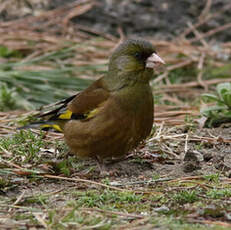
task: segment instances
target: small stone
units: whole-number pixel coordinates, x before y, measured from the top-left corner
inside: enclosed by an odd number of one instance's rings
[[[201,167],[199,163],[195,162],[191,161],[193,162],[185,162],[183,165],[183,170],[185,173],[189,173],[199,169],[201,169]]]
[[[204,161],[206,162],[210,161],[213,157],[213,154],[212,153],[208,153],[208,152],[204,154]]]
[[[193,161],[202,162],[204,159],[203,154],[198,151],[194,150],[192,151],[190,150],[186,152],[184,159],[184,161]]]
[[[156,208],[152,209],[156,212],[159,212],[163,213],[164,212],[168,212],[169,210],[169,208],[167,206],[163,205],[163,206]]]
[[[223,217],[224,215],[223,209],[217,206],[212,204],[213,205],[208,205],[203,208],[201,208],[198,210],[198,214],[203,216],[205,217],[209,216],[210,217],[216,218]]]
[[[196,170],[201,169],[200,162],[202,162],[204,160],[203,155],[198,151],[194,150],[191,150],[187,151],[184,158],[183,171],[187,173],[192,172]]]

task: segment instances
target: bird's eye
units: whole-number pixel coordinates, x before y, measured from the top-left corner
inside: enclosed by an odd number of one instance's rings
[[[138,52],[136,52],[134,56],[137,58],[140,58],[141,56],[142,55]]]

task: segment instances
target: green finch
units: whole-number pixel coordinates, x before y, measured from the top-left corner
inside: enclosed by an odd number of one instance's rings
[[[153,74],[155,67],[165,62],[157,55],[152,44],[144,40],[138,39],[129,39],[117,47],[110,58],[109,63],[108,72],[83,91],[67,99],[62,101],[62,105],[56,109],[41,116],[47,120],[37,123],[42,128],[53,128],[64,133],[65,142],[69,147],[71,152],[80,157],[87,157],[94,158],[101,162],[106,158],[117,157],[121,157],[125,155],[134,148],[151,133],[153,122],[153,116],[154,112],[152,91],[149,82]],[[32,124],[29,128],[37,126]]]

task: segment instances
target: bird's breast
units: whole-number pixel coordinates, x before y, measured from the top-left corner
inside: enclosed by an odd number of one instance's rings
[[[140,84],[131,88],[127,89],[119,95],[117,100],[119,100],[118,104],[120,105],[121,109],[127,111],[127,113],[130,118],[130,128],[132,131],[132,137],[134,138],[134,142],[139,142],[147,137],[150,133],[152,128],[153,122],[154,109],[153,102],[153,97],[151,89],[149,85],[147,84]]]

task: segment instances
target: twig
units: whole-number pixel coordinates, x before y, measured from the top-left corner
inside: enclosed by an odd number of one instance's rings
[[[57,179],[70,181],[77,182],[82,182],[95,185],[103,187],[110,189],[116,190],[119,191],[124,191],[122,192],[127,191],[132,192],[134,191],[124,189],[116,188],[118,187],[111,186],[97,182],[89,180],[82,179],[78,178],[79,179],[74,178],[70,178],[59,176],[52,175],[46,174],[41,176],[44,176],[42,177],[53,179]]]
[[[14,203],[13,202],[13,206],[17,205],[22,199],[25,193],[25,191],[23,191],[18,197]],[[9,208],[8,212],[11,212],[12,210],[12,208],[13,207]]]
[[[72,8],[66,17],[64,17],[63,21],[64,25],[66,25],[67,27],[68,22],[73,18],[83,14],[88,11],[93,7],[95,3],[94,2],[90,2],[84,5],[79,5]]]
[[[199,20],[199,22],[204,20],[204,18],[205,20],[207,16],[208,17],[212,4],[212,0],[207,0],[206,4],[204,8],[198,18]]]
[[[145,221],[146,223],[150,218],[150,216],[148,216],[145,218],[134,220],[133,221],[128,223],[129,224],[125,224],[119,227],[119,230],[138,230],[138,227],[141,223],[142,225],[143,226],[144,226],[144,222],[145,223],[145,227],[147,230],[148,228],[146,224]],[[143,229],[145,228],[143,228],[141,228]],[[150,227],[149,229],[151,229]]]
[[[167,77],[169,72],[167,71],[164,72],[164,73],[160,75],[151,82],[151,85],[154,86],[154,84],[161,81]]]
[[[199,83],[198,81],[194,81],[192,82],[180,84],[168,85],[169,86],[163,85],[158,87],[162,89],[157,91],[155,91],[159,93],[162,92],[176,92],[180,90],[188,90],[187,88],[197,87],[201,85]],[[219,79],[205,80],[203,81],[206,85],[210,85],[217,84],[224,82],[231,82],[231,80],[230,78],[226,78],[224,79]]]
[[[201,35],[200,39],[202,39],[213,35],[217,33],[230,28],[231,27],[231,23],[228,23],[222,26],[220,26],[210,30],[202,35]],[[190,41],[188,42],[195,42],[199,40],[198,38],[193,38],[188,40]]]
[[[173,179],[171,178],[162,178],[154,180],[138,181],[130,182],[126,182],[126,184],[122,183],[114,182],[115,183],[111,182],[110,184],[114,186],[126,186],[130,185],[145,184],[155,184],[159,182],[171,181]]]
[[[181,68],[188,65],[192,63],[194,61],[191,59],[187,60],[186,60],[182,62],[178,63],[174,65],[172,65],[168,67],[167,68],[168,71],[170,71],[174,70],[178,68]]]
[[[7,150],[0,145],[0,149],[8,156],[12,156],[12,153]],[[13,163],[6,161],[1,158],[0,159],[0,160],[5,162],[6,163],[10,165],[11,164],[12,166]]]
[[[176,182],[186,180],[197,180],[204,179],[204,177],[202,176],[190,176],[188,177],[184,177],[171,180],[171,182]]]
[[[211,19],[219,16],[223,13],[231,8],[231,4],[228,4],[226,5],[220,10],[213,14],[208,15],[208,16],[203,18],[203,19],[201,18],[195,25],[194,23],[194,28],[198,28],[200,26],[204,24]],[[191,28],[189,28],[185,30],[180,36],[182,38],[183,38],[188,35],[192,31]]]
[[[226,222],[218,221],[205,220],[191,219],[192,218],[188,219],[190,222],[197,223],[207,224],[212,225],[216,225],[226,227],[231,227],[231,224]]]
[[[162,80],[167,78],[169,72],[176,69],[181,68],[190,64],[194,61],[190,59],[191,60],[186,60],[182,62],[178,63],[174,65],[169,66],[167,67],[165,72],[164,73],[160,75],[151,82],[152,86],[153,85],[158,82],[162,81]]]
[[[155,116],[159,118],[162,117],[172,117],[182,115],[190,115],[188,114],[193,115],[198,115],[198,112],[195,110],[191,110],[187,111],[170,111],[155,113]]]
[[[188,27],[192,29],[193,33],[194,33],[196,38],[200,41],[205,48],[209,48],[208,44],[207,43],[203,38],[203,36],[199,31],[195,29],[191,22],[187,22],[187,25],[190,26]]]
[[[202,79],[203,73],[203,66],[205,57],[205,53],[202,53],[199,60],[198,67],[199,72],[197,76],[197,79],[199,83],[203,88],[204,86],[205,91],[208,91],[208,85],[206,85]]]
[[[131,218],[143,218],[146,216],[144,215],[139,215],[135,214],[125,213],[115,211],[101,210],[103,209],[93,208],[81,208],[82,212],[83,211],[99,212],[111,215],[117,215],[126,217]]]
[[[0,160],[9,166],[12,167],[22,170],[24,169],[20,166],[16,164],[9,161],[2,159],[1,157]],[[12,155],[13,154],[9,155],[12,156]],[[0,145],[0,147],[1,147],[1,146]]]
[[[195,135],[191,137],[190,140],[191,141],[204,141],[202,140],[212,143],[216,142],[214,143],[231,143],[231,139],[225,139],[219,136],[218,137],[214,137],[214,138],[209,137],[197,136]]]
[[[186,134],[185,143],[184,154],[181,159],[183,160],[185,156],[186,152],[187,154],[188,148],[188,142],[189,136],[190,135]]]
[[[36,212],[33,212],[33,214],[40,224],[44,227],[46,227],[44,228],[49,230],[50,228],[46,223],[44,220],[46,216],[46,213],[45,215],[44,213],[42,217],[41,214]]]
[[[125,41],[126,37],[126,35],[125,35],[123,30],[121,26],[119,26],[117,30],[118,33],[120,37],[119,39],[119,43],[123,43],[121,42]]]

